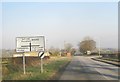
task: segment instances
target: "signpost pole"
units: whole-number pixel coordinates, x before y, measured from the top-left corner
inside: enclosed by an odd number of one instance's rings
[[[41,57],[41,73],[43,73],[43,62]]]
[[[25,54],[23,52],[23,68],[24,74],[26,74],[25,65]]]

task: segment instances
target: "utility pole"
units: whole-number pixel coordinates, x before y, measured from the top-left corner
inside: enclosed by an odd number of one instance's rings
[[[48,52],[48,39],[46,39],[46,52]]]
[[[65,49],[65,40],[64,42],[64,51]]]
[[[60,57],[61,55],[61,51],[62,53],[61,49],[62,50],[60,45]]]
[[[100,50],[101,46],[100,45],[100,38],[98,38],[96,37],[98,41],[98,49],[99,47],[98,52],[99,57],[100,57],[100,53],[101,55]]]
[[[99,58],[100,56],[100,38],[99,40]]]

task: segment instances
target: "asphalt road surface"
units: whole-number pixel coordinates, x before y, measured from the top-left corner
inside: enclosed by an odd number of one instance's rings
[[[62,75],[61,76],[59,80],[118,80],[118,68],[119,67],[115,66],[101,62],[93,60],[89,57],[79,56],[74,56],[71,62],[66,68]]]

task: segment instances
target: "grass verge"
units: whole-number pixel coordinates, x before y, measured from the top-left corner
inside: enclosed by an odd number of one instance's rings
[[[119,62],[120,60],[117,58],[98,58],[101,59],[110,61]]]
[[[23,71],[19,70],[21,71],[13,72],[9,74],[5,77],[3,77],[3,80],[51,80],[56,74],[60,69],[64,68],[67,63],[68,65],[68,61],[69,63],[71,59],[69,58],[63,57],[65,58],[61,57],[62,58],[52,58],[46,61],[44,61],[44,65],[43,66],[44,72],[42,73],[40,73],[40,65],[34,66],[32,66],[26,67],[26,73],[24,76]]]

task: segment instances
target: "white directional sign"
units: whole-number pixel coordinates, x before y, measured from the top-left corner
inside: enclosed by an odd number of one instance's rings
[[[44,51],[45,47],[45,40],[44,36],[36,36],[32,37],[17,37],[16,40],[16,52],[23,52],[36,51]]]

